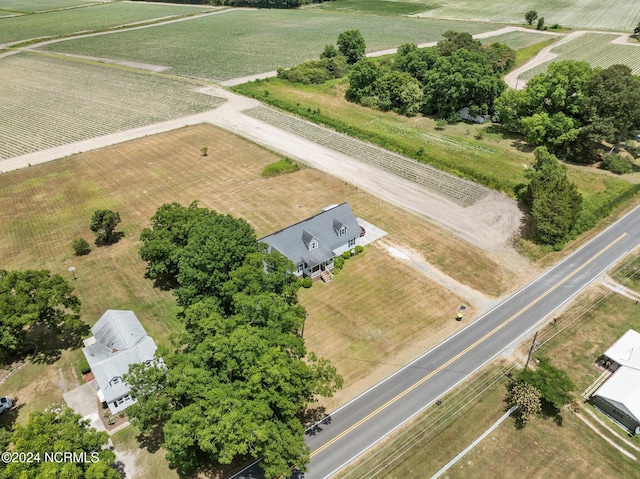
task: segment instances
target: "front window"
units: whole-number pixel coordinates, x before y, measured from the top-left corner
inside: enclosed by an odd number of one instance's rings
[[[355,242],[356,242],[355,238],[351,238],[353,239],[350,239],[348,245],[350,246],[348,247],[352,247],[355,246]]]
[[[318,241],[314,239],[310,241],[309,246],[309,251],[311,251],[317,249],[318,245]]]

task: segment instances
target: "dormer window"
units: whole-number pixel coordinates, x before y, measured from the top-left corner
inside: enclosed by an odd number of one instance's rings
[[[118,376],[114,377],[113,377],[109,383],[110,386],[113,386],[121,383],[122,382],[122,378]]]
[[[339,236],[343,236],[346,235],[347,230],[346,226],[343,225],[340,229],[339,232]]]
[[[303,241],[309,252],[310,251],[317,249],[319,245],[317,238],[312,234],[307,231],[303,231],[302,238]]]
[[[337,236],[341,237],[347,234],[347,227],[343,223],[336,219],[334,219],[333,222],[333,228]]]

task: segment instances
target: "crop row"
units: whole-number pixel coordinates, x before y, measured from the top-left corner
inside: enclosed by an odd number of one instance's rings
[[[359,29],[364,37],[369,51],[394,48],[406,42],[420,43],[439,40],[446,30],[458,30],[474,34],[495,29],[494,25],[463,22],[375,16],[348,15],[306,10],[280,10],[263,9],[229,11],[216,15],[196,17],[187,21],[161,25],[133,31],[124,31],[102,36],[68,40],[43,47],[49,50],[68,53],[171,66],[174,74],[220,81],[276,70],[279,66],[290,67],[303,61],[318,57],[326,44],[335,44],[338,35],[344,30]]]
[[[477,154],[484,155],[497,153],[494,149],[478,144],[472,144],[470,143],[455,137],[443,136],[430,133],[422,133],[421,137],[428,142],[451,150],[462,152],[468,152],[472,151]]]
[[[524,13],[531,9],[536,10],[540,16],[544,17],[546,25],[559,24],[563,26],[603,30],[626,31],[632,31],[640,14],[640,3],[636,0],[575,0],[569,1],[547,0],[530,0],[526,2],[515,2],[511,0],[458,0],[454,2],[439,2],[433,7],[419,15],[424,17],[464,19],[474,21],[482,21],[506,23],[524,23]]]
[[[259,106],[244,111],[245,114],[268,123],[351,157],[359,161],[375,166],[438,192],[449,199],[464,206],[469,206],[487,195],[489,190],[472,182],[460,178],[432,167],[353,138],[284,113],[263,106]]]
[[[80,8],[47,12],[34,15],[26,15],[0,19],[0,44],[27,40],[37,38],[72,34],[79,32],[88,32],[107,29],[128,24],[172,16],[191,14],[196,12],[193,7],[178,5],[156,4],[149,4],[134,2],[114,2]]]
[[[178,81],[104,67],[26,54],[20,54],[0,59],[0,77],[4,78],[0,85],[0,139],[0,159],[4,159],[176,118],[187,116],[214,108],[221,103],[222,99],[190,91],[190,85]]]
[[[481,43],[488,45],[496,42],[505,44],[511,48],[517,50],[548,40],[549,36],[540,33],[520,31],[514,31],[503,34],[480,39]]]
[[[584,61],[595,67],[606,68],[615,64],[623,64],[629,66],[635,75],[640,74],[640,46],[611,43],[617,36],[610,34],[587,33],[576,38],[551,50],[554,53],[559,55],[552,60],[544,63],[523,73],[520,77],[527,80],[533,78],[536,74],[546,72],[549,64],[555,62],[567,60],[575,60]]]

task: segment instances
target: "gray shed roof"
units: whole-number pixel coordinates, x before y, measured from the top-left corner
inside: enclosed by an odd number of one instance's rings
[[[260,241],[268,244],[270,250],[274,249],[285,255],[296,264],[306,261],[309,266],[318,264],[335,256],[333,252],[339,247],[348,243],[349,239],[358,238],[360,234],[360,227],[348,203],[343,203],[307,219],[260,239]],[[318,240],[318,248],[309,252],[308,243],[312,238]],[[339,236],[340,226],[346,226],[346,235]]]
[[[133,312],[129,311],[108,310],[92,328],[95,341],[87,341],[83,351],[99,386],[103,393],[106,402],[110,402],[129,393],[129,386],[123,382],[111,385],[110,381],[115,377],[121,377],[128,372],[129,365],[153,359],[156,349],[153,339],[149,337]]]

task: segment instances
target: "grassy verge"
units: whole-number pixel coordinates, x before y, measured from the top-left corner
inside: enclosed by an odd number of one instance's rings
[[[568,408],[563,410],[560,419],[540,417],[521,430],[516,429],[512,419],[504,423],[447,472],[447,478],[526,477],[564,478],[569,477],[636,477],[638,464],[622,454],[591,429]],[[458,391],[444,398],[441,407],[433,406],[411,427],[402,431],[384,446],[369,455],[357,465],[341,474],[343,478],[428,477],[433,474],[487,429],[504,412],[505,380],[497,381],[486,389],[479,387],[491,377],[498,378],[497,369],[508,365],[494,364],[493,369],[486,370]],[[631,327],[637,327],[638,307],[636,303],[595,285],[583,293],[562,316],[555,327],[547,326],[538,337],[543,344],[538,353],[550,357],[555,365],[568,371],[578,387],[576,397],[599,376],[600,371],[593,367],[594,360]],[[614,434],[599,425],[598,431],[625,448],[624,434]],[[448,407],[449,402],[457,414],[440,413],[438,409]],[[462,391],[482,390],[477,397]],[[626,276],[630,265],[625,265],[619,272]],[[585,413],[590,422],[598,424]]]
[[[536,56],[542,49],[556,42],[558,38],[551,38],[542,42],[531,45],[518,49],[516,52],[515,69],[523,65],[532,58]]]

